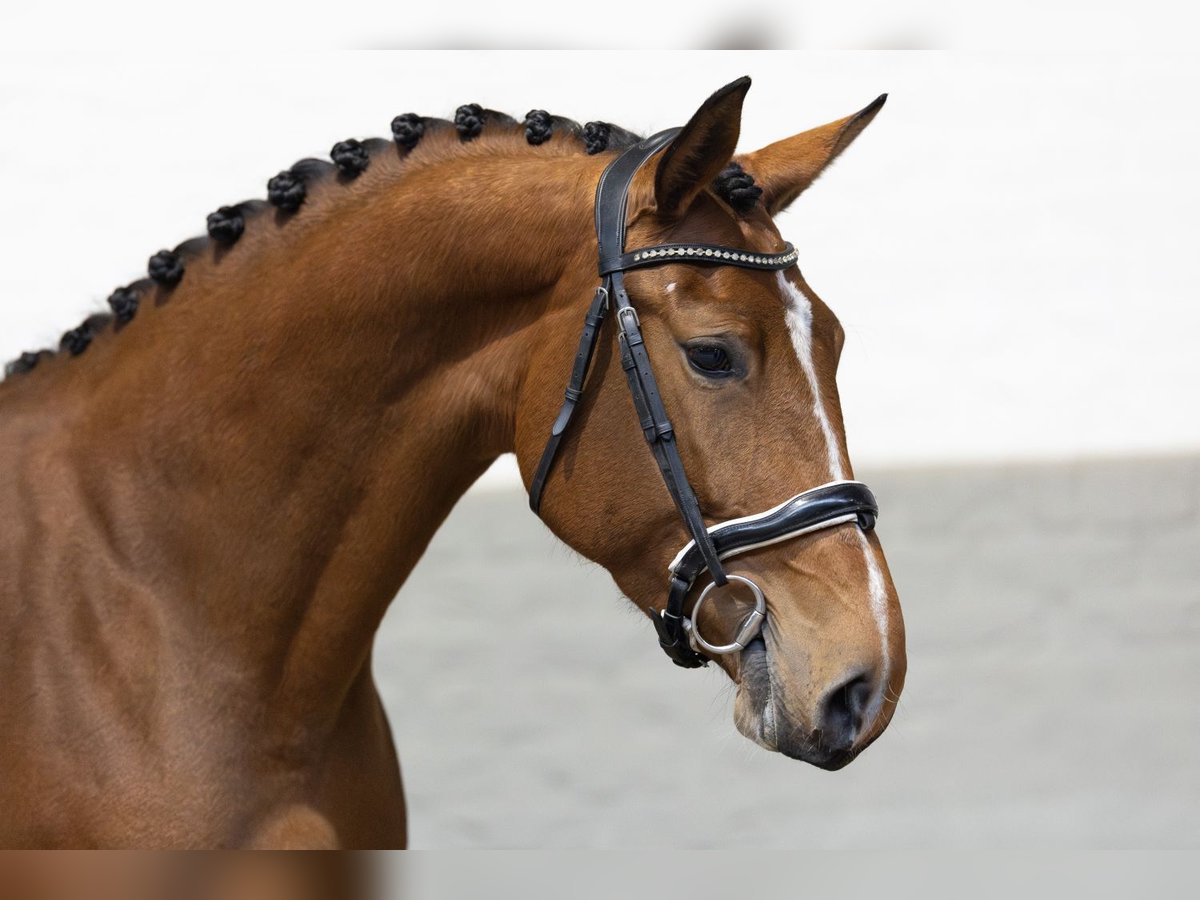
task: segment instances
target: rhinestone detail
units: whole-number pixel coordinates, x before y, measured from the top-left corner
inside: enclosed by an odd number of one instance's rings
[[[635,251],[631,256],[633,263],[666,258],[693,257],[744,263],[754,266],[787,267],[795,263],[798,257],[798,251],[794,249],[778,254],[756,254],[698,245],[674,245]]]

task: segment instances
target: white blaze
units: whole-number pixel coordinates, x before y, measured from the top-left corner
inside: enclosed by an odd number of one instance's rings
[[[782,271],[776,274],[785,296],[785,318],[799,361],[808,381],[812,398],[812,410],[819,423],[825,438],[830,471],[830,481],[846,480],[839,444],[825,409],[815,371],[812,349],[812,307],[807,297],[790,282]]]
[[[813,359],[812,323],[813,315],[812,306],[807,297],[780,272],[776,275],[785,299],[785,319],[799,362],[808,382],[812,399],[812,409],[825,437],[831,481],[845,480],[846,476],[842,461],[843,457],[842,449],[825,409]],[[880,634],[882,658],[882,668],[880,685],[865,723],[870,725],[881,706],[889,675],[887,594],[881,567],[874,550],[860,528],[858,534],[864,554],[871,611]]]

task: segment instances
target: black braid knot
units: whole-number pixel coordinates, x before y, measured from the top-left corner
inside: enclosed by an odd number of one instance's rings
[[[127,286],[115,290],[109,297],[107,302],[112,310],[117,326],[122,325],[132,320],[137,312],[139,304],[139,298],[136,292]]]
[[[547,111],[538,109],[528,111],[524,121],[525,127],[525,136],[528,143],[535,146],[540,145],[550,138],[552,131],[552,117]]]
[[[179,283],[184,274],[184,264],[180,257],[175,253],[169,250],[161,250],[150,257],[148,264],[148,274],[157,283],[168,286],[173,286]]]
[[[223,244],[231,245],[237,241],[244,232],[245,222],[242,213],[235,207],[223,206],[208,215],[206,220],[207,232],[211,238]]]
[[[470,103],[458,107],[455,113],[454,124],[459,133],[461,139],[465,141],[475,139],[481,132],[483,127],[485,114],[483,109],[478,103]]]
[[[331,157],[340,172],[351,178],[356,177],[368,168],[370,160],[366,149],[360,141],[352,138],[336,143],[331,150]]]
[[[99,313],[88,317],[81,325],[64,333],[60,342],[60,350],[67,350],[73,355],[79,355],[89,346],[94,336],[109,324],[111,318],[108,314]]]
[[[268,181],[268,200],[279,209],[289,212],[294,212],[302,205],[306,197],[306,188],[304,182],[297,174],[290,170],[283,170]]]
[[[22,352],[18,358],[5,364],[4,373],[5,377],[10,377],[14,375],[21,374],[31,371],[38,363],[41,357],[41,352]]]
[[[394,139],[396,143],[409,150],[413,149],[424,134],[425,126],[421,117],[414,113],[406,113],[395,117],[392,121],[391,126]]]
[[[753,209],[763,193],[763,189],[755,184],[753,177],[736,162],[730,162],[715,179],[714,187],[718,195],[722,198],[739,213],[746,213]]]
[[[611,134],[611,125],[604,122],[587,122],[584,127],[584,139],[586,154],[594,155],[607,149]]]
[[[92,335],[82,326],[64,332],[60,342],[60,350],[70,351],[71,355],[79,355],[88,347],[92,339]]]

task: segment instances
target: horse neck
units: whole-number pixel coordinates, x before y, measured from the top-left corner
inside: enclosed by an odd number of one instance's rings
[[[185,280],[161,306],[146,302],[127,332],[96,343],[94,372],[79,370],[77,386],[88,394],[66,432],[63,457],[121,581],[153,586],[154,601],[202,619],[227,652],[260,664],[259,674],[278,689],[319,704],[362,667],[381,615],[457,499],[497,455],[513,448],[516,404],[526,362],[565,265],[586,256],[590,235],[584,187],[589,160],[541,162],[533,173],[517,161],[476,159],[414,172],[388,189],[347,195],[341,206],[321,194],[345,189],[335,182],[319,187],[292,222],[250,227],[241,244],[189,266]],[[531,199],[527,184],[543,185]]]

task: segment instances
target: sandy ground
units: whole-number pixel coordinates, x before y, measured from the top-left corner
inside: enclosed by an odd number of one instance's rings
[[[905,609],[910,669],[901,707],[889,731],[861,758],[842,772],[827,773],[760,750],[733,730],[730,690],[720,672],[679,670],[660,655],[650,627],[619,594],[609,576],[558,543],[529,512],[519,491],[470,493],[460,504],[393,605],[379,636],[375,665],[405,769],[413,847],[1029,847],[1196,846],[1200,831],[1200,457],[950,470],[860,472],[882,501],[880,532]]]

